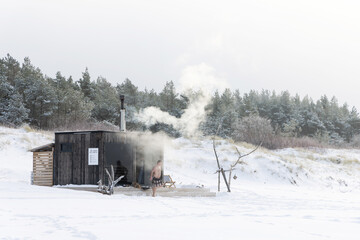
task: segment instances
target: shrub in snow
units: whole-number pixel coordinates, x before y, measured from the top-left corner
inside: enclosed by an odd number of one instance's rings
[[[270,120],[262,118],[256,115],[251,115],[240,119],[234,123],[234,130],[232,136],[236,141],[243,141],[256,145],[263,141],[263,146],[268,148],[272,148],[272,141],[274,137],[274,133],[271,125]]]

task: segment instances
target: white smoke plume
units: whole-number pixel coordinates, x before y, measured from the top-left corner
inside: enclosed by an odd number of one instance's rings
[[[142,110],[135,116],[138,121],[144,122],[147,126],[157,123],[165,123],[171,125],[180,132],[183,136],[191,138],[199,135],[198,129],[201,122],[205,120],[206,112],[205,108],[210,101],[212,95],[216,89],[221,90],[228,86],[225,80],[217,76],[214,69],[204,63],[198,65],[186,67],[183,71],[180,80],[180,92],[184,95],[189,98],[189,105],[180,118],[177,118],[163,111],[156,107],[149,107]]]

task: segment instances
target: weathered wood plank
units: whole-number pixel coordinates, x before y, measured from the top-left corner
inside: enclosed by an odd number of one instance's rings
[[[45,152],[33,152],[33,184],[37,185],[46,186],[52,186],[53,184],[53,152],[47,152],[43,151]]]
[[[47,176],[51,177],[54,175],[50,172],[35,172],[34,175],[34,177],[43,176]]]
[[[52,155],[52,152],[48,152],[44,151],[45,152],[33,152],[34,155]]]
[[[80,174],[81,170],[81,166],[80,168],[81,162],[81,157],[82,149],[81,151],[82,146],[81,141],[82,135],[80,134],[76,134],[78,135],[74,135],[73,151],[72,162],[72,167],[71,184],[81,184]]]
[[[34,158],[33,161],[41,162],[46,163],[52,163],[53,162],[52,158]]]
[[[35,171],[34,174],[34,176],[41,175],[48,175],[53,176],[52,172],[48,171]]]

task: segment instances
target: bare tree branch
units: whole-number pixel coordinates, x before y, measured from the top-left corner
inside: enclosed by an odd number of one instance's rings
[[[221,123],[220,123],[214,136],[213,137],[213,148],[217,163],[218,168],[219,169],[215,172],[218,173],[218,191],[220,191],[220,173],[222,174],[223,178],[228,190],[228,192],[231,192],[230,187],[231,182],[232,172],[233,171],[235,166],[240,163],[246,163],[242,161],[241,162],[241,158],[245,157],[251,154],[257,150],[262,144],[264,139],[260,142],[260,144],[255,147],[255,149],[244,155],[241,155],[241,154],[237,147],[235,145],[235,148],[239,156],[236,162],[235,163],[230,165],[230,169],[229,170],[225,170],[221,167],[218,155],[216,150],[215,137],[218,133],[221,127]],[[227,171],[229,171],[229,180],[228,182],[225,173]]]
[[[254,149],[248,153],[244,155],[241,155],[241,154],[237,147],[235,147],[235,148],[239,155],[238,159],[232,166],[231,164],[231,168],[235,167],[238,164],[242,162],[241,160],[240,162],[240,159],[249,155],[256,151],[262,144],[264,142],[262,141],[261,140],[260,144],[255,147],[255,149]]]
[[[218,133],[221,127],[221,124],[219,124],[218,128],[213,138],[213,147],[215,156],[217,161],[218,169],[222,168],[220,166],[220,165],[218,157],[216,150],[215,143],[215,137]]]

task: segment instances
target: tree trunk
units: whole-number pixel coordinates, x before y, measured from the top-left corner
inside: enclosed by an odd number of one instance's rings
[[[224,168],[221,168],[221,172],[223,176],[224,180],[228,190],[228,192],[231,192],[230,187],[227,181],[224,170],[222,169]]]
[[[220,192],[220,170],[218,173],[218,192]]]
[[[231,184],[232,171],[232,167],[229,172],[229,188]]]

